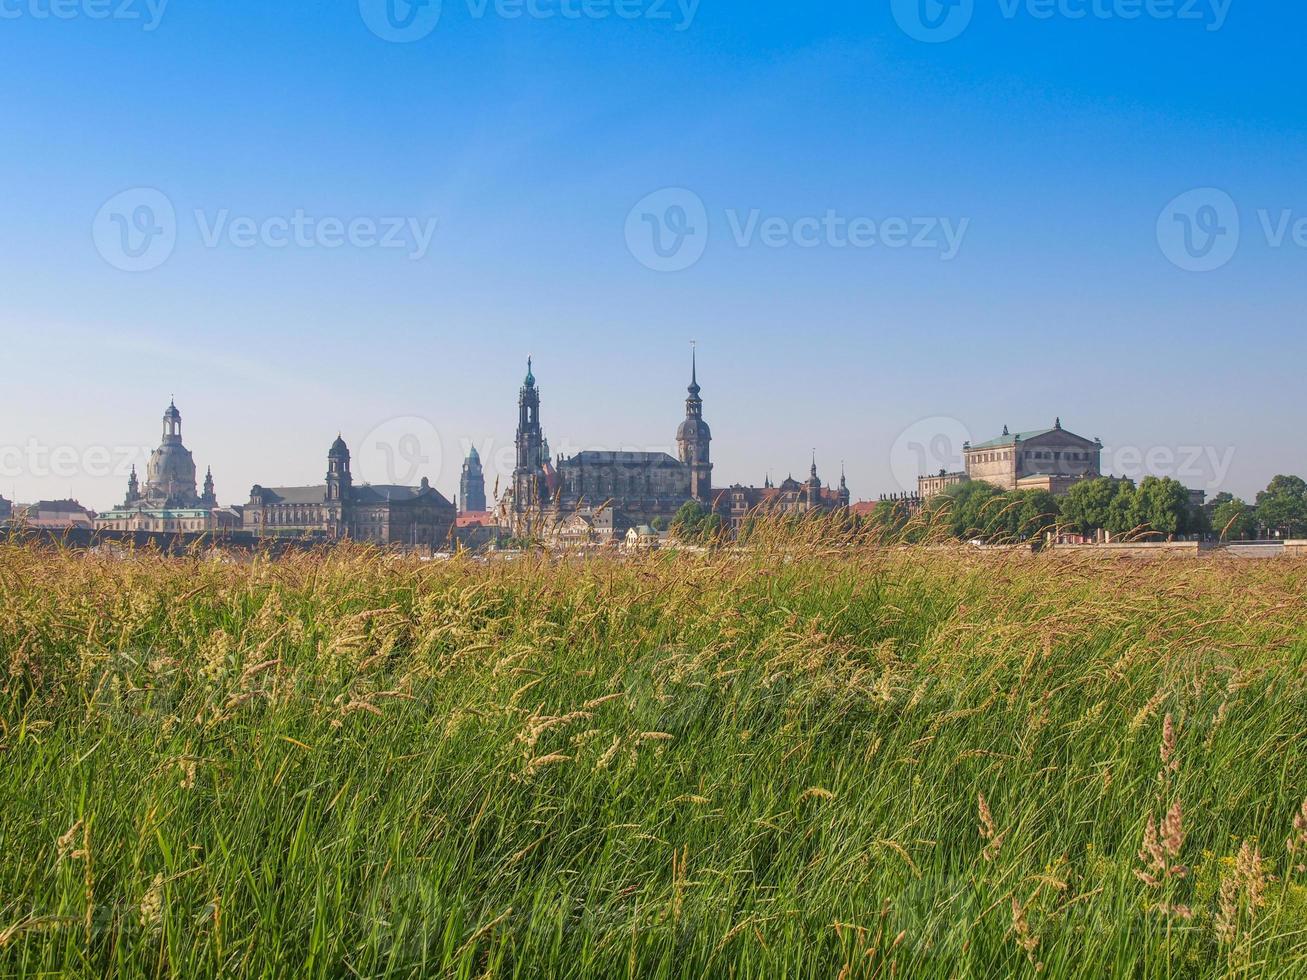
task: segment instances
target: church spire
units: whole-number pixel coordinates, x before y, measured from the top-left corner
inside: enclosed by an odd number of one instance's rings
[[[697,379],[697,345],[692,340],[692,361],[691,380],[686,401],[686,417],[677,430],[677,447],[680,461],[689,468],[691,497],[706,504],[711,498],[711,469],[710,452],[711,430],[703,418],[703,401]]]

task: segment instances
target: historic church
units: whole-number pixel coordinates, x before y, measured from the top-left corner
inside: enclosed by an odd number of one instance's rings
[[[540,419],[540,394],[529,358],[527,374],[519,395],[519,417],[516,438],[516,464],[510,489],[502,508],[515,534],[526,534],[557,524],[560,519],[579,511],[603,509],[619,512],[631,524],[649,524],[658,517],[669,521],[687,501],[695,500],[712,507],[711,431],[703,416],[703,404],[697,379],[697,359],[692,358],[692,375],[686,402],[686,416],[676,433],[677,457],[662,452],[584,451],[567,458],[551,459]]]
[[[216,519],[214,513],[217,503],[211,469],[207,472],[202,492],[197,494],[197,470],[191,451],[183,444],[181,432],[182,416],[173,401],[164,412],[162,441],[148,459],[144,488],[140,484],[136,469],[132,467],[123,504],[97,516],[95,523],[96,528],[129,531],[165,531],[200,532],[212,529]]]

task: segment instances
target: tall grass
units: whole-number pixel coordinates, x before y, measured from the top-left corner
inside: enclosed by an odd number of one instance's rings
[[[349,549],[241,564],[202,558],[94,557],[0,545],[0,973],[100,976],[621,976],[698,977],[1303,976],[1307,969],[1307,564],[1210,560],[1113,563],[1011,553],[835,547],[800,531],[755,534],[748,550],[596,560],[425,563]]]

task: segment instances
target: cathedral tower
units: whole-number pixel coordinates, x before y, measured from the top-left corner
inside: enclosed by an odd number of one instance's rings
[[[690,468],[692,497],[705,505],[711,505],[711,481],[712,465],[710,459],[711,430],[703,418],[703,402],[700,396],[701,389],[697,382],[697,353],[692,346],[692,377],[686,401],[686,417],[679,427],[676,438],[680,461]]]
[[[516,435],[516,465],[513,476],[513,508],[519,514],[527,513],[541,506],[547,489],[543,484],[545,466],[548,461],[548,453],[540,420],[540,396],[533,373],[532,361],[529,356],[527,373],[519,396],[519,422]]]

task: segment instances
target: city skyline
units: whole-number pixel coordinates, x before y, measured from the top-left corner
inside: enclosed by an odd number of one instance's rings
[[[417,415],[391,416],[358,437],[359,427],[337,426],[335,437],[350,446],[359,485],[413,485],[426,481],[463,509],[461,478],[470,454],[483,466],[489,509],[511,490],[516,461],[515,439],[493,435],[449,437],[435,421]],[[961,468],[965,449],[976,440],[971,429],[958,419],[936,416],[915,421],[888,447],[893,481],[890,486],[852,493],[854,502],[914,494],[918,478]],[[1103,474],[1137,480],[1148,475],[1172,476],[1209,495],[1230,488],[1221,482],[1233,463],[1233,453],[1218,454],[1211,446],[1147,447],[1118,443],[1103,445]],[[28,465],[70,468],[99,485],[112,480],[132,487],[160,446],[157,441],[120,442],[86,447],[32,443],[19,449],[27,454]],[[542,413],[550,462],[588,452],[627,452],[678,455],[676,438],[640,444],[628,440],[606,445],[576,439],[570,433],[552,442],[547,437],[553,426],[547,411]],[[748,475],[719,473],[716,488],[779,482],[808,473],[787,455],[782,463]],[[266,473],[248,486],[322,482],[312,463],[306,468],[295,453],[280,453],[287,473]],[[839,455],[837,472],[818,446],[807,450],[813,468],[821,462],[822,485],[833,490],[851,470],[849,459]],[[180,420],[174,394],[163,414],[165,444],[180,440]],[[98,512],[118,507],[74,494],[25,497],[15,491],[7,498],[18,503],[67,496]],[[688,374],[694,397],[698,398],[697,343],[692,341]],[[223,506],[244,505],[249,492],[217,492]],[[200,448],[208,491],[213,493],[215,461]],[[245,472],[249,465],[239,460],[217,460],[219,471]],[[248,445],[255,455],[278,454],[275,446]],[[12,466],[18,452],[10,447],[0,464]],[[527,355],[527,372],[534,389],[533,355]],[[198,446],[187,434],[188,461]],[[706,416],[715,414],[710,391]],[[1063,428],[1060,415],[1052,425]],[[316,454],[319,471],[323,453]],[[267,436],[275,440],[275,428]]]
[[[1307,348],[1300,324],[1307,144],[1290,51],[1307,26],[1307,10],[1203,3],[1200,17],[1133,16],[1107,3],[1104,16],[1036,15],[1031,4],[978,4],[955,38],[913,36],[900,5],[835,2],[812,12],[760,1],[747,22],[712,4],[663,5],[672,17],[540,18],[450,2],[423,37],[391,37],[353,3],[297,18],[272,9],[136,4],[139,17],[41,16],[34,3],[6,9],[0,78],[25,95],[0,109],[11,152],[2,158],[1,328],[12,370],[0,392],[0,493],[20,501],[72,495],[97,508],[121,496],[122,475],[42,474],[28,451],[86,453],[131,442],[145,459],[159,410],[176,391],[198,459],[212,461],[220,500],[239,501],[258,480],[313,481],[337,428],[355,446],[393,418],[425,418],[445,443],[437,486],[452,497],[467,448],[478,447],[492,488],[513,438],[504,392],[515,391],[526,350],[550,366],[550,436],[578,447],[667,448],[666,420],[677,417],[685,339],[698,337],[710,362],[716,464],[725,479],[753,482],[803,469],[814,441],[829,475],[845,460],[855,498],[908,490],[904,450],[942,418],[955,441],[1066,421],[1106,443],[1105,469],[1251,497],[1278,472],[1307,472],[1297,368]],[[1204,81],[1195,66],[1220,66],[1219,80]],[[1113,466],[1122,451],[1139,467]]]

